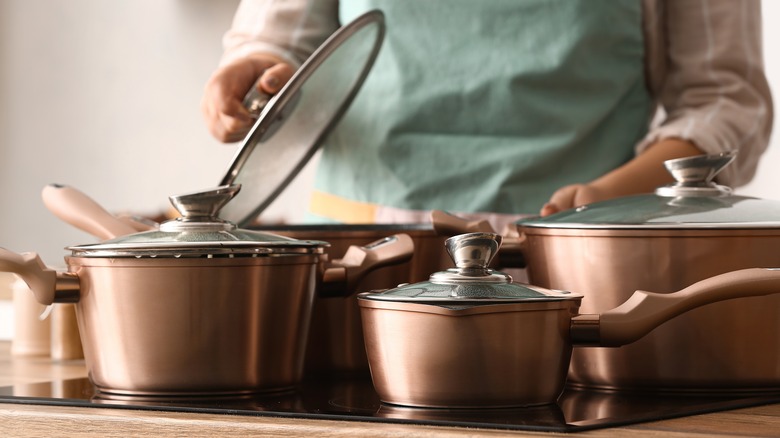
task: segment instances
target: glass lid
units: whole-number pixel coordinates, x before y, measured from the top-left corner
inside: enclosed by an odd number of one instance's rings
[[[85,257],[176,257],[225,256],[246,255],[251,256],[294,253],[321,253],[329,244],[325,242],[308,240],[299,240],[266,232],[240,229],[233,223],[217,217],[221,209],[240,191],[239,185],[220,187],[206,191],[174,196],[170,197],[171,202],[181,214],[179,218],[162,223],[158,229],[122,236],[96,244],[69,247],[73,255]]]
[[[279,93],[265,101],[262,97],[252,96],[252,90],[244,102],[252,112],[262,106],[257,121],[245,139],[230,165],[221,185],[242,184],[242,193],[223,209],[222,217],[244,227],[250,224],[289,184],[302,169],[321,145],[324,139],[346,110],[362,84],[377,56],[384,36],[384,15],[376,10],[364,14],[331,35],[303,64]]]
[[[582,295],[573,294],[569,292],[552,290],[513,282],[511,276],[488,268],[490,262],[500,247],[502,236],[492,233],[470,233],[452,237],[445,242],[446,249],[455,262],[456,267],[431,275],[430,281],[403,285],[394,289],[378,292],[360,294],[360,298],[384,301],[409,302],[439,304],[491,304],[511,302],[554,301],[581,299]]]
[[[733,195],[730,188],[714,184],[712,178],[735,158],[735,152],[714,155],[708,155],[670,160],[664,164],[678,182],[657,189],[655,193],[618,198],[579,207],[542,218],[530,218],[519,221],[518,225],[530,228],[611,229],[677,229],[704,228],[719,229],[780,228],[780,201]]]

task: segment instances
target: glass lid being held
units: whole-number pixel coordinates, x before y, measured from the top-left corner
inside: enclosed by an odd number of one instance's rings
[[[248,134],[229,167],[220,185],[242,184],[242,193],[222,210],[222,217],[244,227],[250,224],[289,184],[312,157],[330,131],[346,110],[364,81],[378,54],[384,35],[384,15],[376,10],[364,14],[331,35],[302,65],[278,94],[265,100],[250,93],[244,103],[252,111],[261,107],[258,120]]]
[[[360,294],[360,298],[383,301],[408,302],[438,304],[490,304],[514,302],[555,301],[579,299],[583,296],[563,291],[558,291],[513,282],[510,275],[487,268],[500,247],[503,237],[493,233],[470,233],[452,237],[445,242],[446,249],[457,267],[432,274],[427,282],[402,285],[394,289],[378,292]]]
[[[608,229],[701,229],[780,228],[780,201],[733,195],[731,188],[715,184],[713,180],[716,174],[735,159],[735,151],[721,154],[698,156],[665,161],[666,168],[676,179],[675,183],[657,189],[655,193],[623,197],[587,205],[541,218],[530,218],[519,221],[518,225],[529,228]]]
[[[220,211],[240,190],[239,185],[217,187],[215,189],[170,197],[171,202],[180,213],[181,217],[162,223],[158,229],[122,236],[97,244],[69,247],[73,255],[85,257],[178,257],[223,256],[251,256],[281,254],[321,253],[329,244],[325,242],[295,239],[266,232],[240,229],[233,223],[217,217]]]

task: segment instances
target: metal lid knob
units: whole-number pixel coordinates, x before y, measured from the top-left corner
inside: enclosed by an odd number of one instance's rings
[[[505,274],[496,272],[488,268],[489,264],[497,253],[502,243],[502,236],[494,233],[477,233],[461,234],[445,240],[445,247],[457,268],[435,273],[430,277],[431,281],[448,282],[471,282],[475,281],[486,282],[511,282],[511,277]]]
[[[737,151],[729,151],[719,154],[705,155],[668,160],[664,163],[665,167],[675,179],[675,183],[658,188],[655,193],[660,196],[670,197],[699,196],[718,196],[730,194],[732,190],[728,187],[715,184],[713,180],[716,175],[736,158]]]
[[[258,119],[263,110],[268,104],[272,96],[269,94],[259,91],[260,77],[244,98],[243,104],[249,112],[251,117],[256,120]]]
[[[210,190],[199,192],[170,196],[169,200],[181,215],[181,218],[163,223],[160,227],[161,231],[181,231],[185,229],[221,229],[228,230],[236,228],[235,224],[223,220],[218,217],[219,211],[239,192],[241,185],[231,185],[221,186]]]
[[[486,269],[500,247],[502,240],[500,235],[492,233],[470,233],[452,237],[446,240],[445,247],[450,256],[453,260],[457,268],[477,268]]]

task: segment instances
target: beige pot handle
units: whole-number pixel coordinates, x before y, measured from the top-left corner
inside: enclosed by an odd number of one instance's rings
[[[476,220],[470,221],[441,210],[433,210],[430,214],[431,222],[435,231],[440,235],[444,236],[464,234],[476,232],[495,233],[495,231],[487,220]]]
[[[376,241],[364,246],[352,245],[341,259],[334,259],[324,271],[321,285],[318,291],[320,296],[345,296],[355,293],[358,283],[370,272],[381,267],[399,264],[411,260],[414,253],[414,242],[408,234],[397,234]]]
[[[729,299],[761,296],[780,293],[780,269],[764,268],[751,268],[722,274],[703,280],[677,292],[664,294],[642,291],[637,291],[625,302],[617,308],[598,315],[582,315],[572,318],[571,336],[573,343],[582,345],[619,346],[631,343],[641,338],[661,324],[685,312],[704,305]]]
[[[44,305],[49,305],[54,303],[56,279],[56,272],[46,267],[37,253],[30,252],[21,254],[18,254],[0,247],[0,271],[11,272],[19,275],[32,291],[35,296],[37,301]]]
[[[488,233],[497,233],[487,220],[474,220],[470,221],[442,210],[432,210],[430,214],[431,222],[436,233],[441,236],[452,236],[477,232]],[[498,256],[499,261],[498,266],[505,268],[511,267],[518,268],[522,268],[526,266],[524,254],[525,236],[518,233],[516,226],[508,224],[502,235],[503,239],[501,250]]]
[[[135,233],[137,232],[136,228],[114,216],[96,202],[80,191],[72,187],[56,184],[50,184],[43,189],[42,194],[43,202],[48,209],[63,221],[74,226],[79,229],[104,240]]]

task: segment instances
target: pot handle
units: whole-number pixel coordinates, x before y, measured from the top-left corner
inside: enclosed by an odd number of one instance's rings
[[[19,254],[0,247],[0,271],[11,272],[19,275],[32,291],[37,301],[44,305],[49,305],[55,302],[78,302],[78,282],[77,278],[69,274],[58,275],[56,271],[47,268],[37,253],[31,252]]]
[[[119,219],[107,211],[95,201],[77,189],[68,186],[57,184],[49,184],[42,191],[41,196],[46,207],[63,221],[74,226],[79,229],[104,240],[135,233],[137,232],[134,227]]]
[[[465,234],[474,232],[495,233],[495,231],[488,221],[483,219],[470,221],[441,210],[432,210],[430,216],[433,227],[436,233],[443,236]]]
[[[322,285],[318,289],[319,296],[349,296],[356,292],[356,288],[359,282],[370,272],[381,267],[399,264],[410,260],[414,253],[414,244],[412,238],[406,234],[397,234],[373,242],[365,246],[351,245],[342,258],[333,260],[326,268],[322,277]]]
[[[441,210],[432,210],[430,214],[431,222],[436,233],[442,236],[452,236],[476,232],[491,233],[497,233],[487,220],[476,220],[470,221]],[[522,268],[526,267],[526,263],[523,252],[523,248],[525,244],[525,236],[519,234],[516,227],[511,226],[507,226],[502,234],[503,240],[502,246],[497,258],[499,266],[506,268]]]
[[[572,318],[571,334],[572,342],[581,345],[616,347],[636,341],[666,321],[695,308],[708,304],[729,299],[761,296],[780,293],[780,268],[750,268],[722,274],[703,280],[674,293],[655,293],[638,290],[625,302],[616,308],[598,315],[580,315]]]

